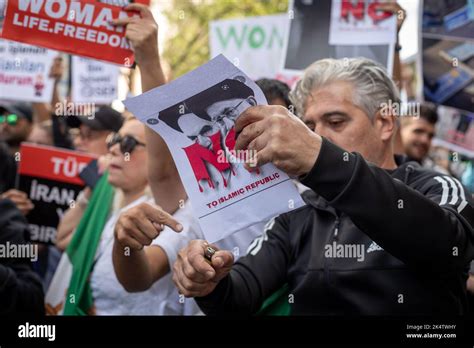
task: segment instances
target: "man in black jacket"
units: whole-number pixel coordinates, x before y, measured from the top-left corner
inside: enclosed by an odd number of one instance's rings
[[[421,168],[418,164],[393,157],[392,140],[396,127],[396,111],[399,101],[397,89],[382,67],[366,59],[323,59],[312,64],[292,92],[292,101],[301,119],[279,106],[252,106],[238,118],[236,124],[237,140],[236,149],[257,150],[258,165],[270,162],[291,175],[299,176],[302,183],[311,189],[304,194],[306,206],[279,216],[269,222],[262,236],[251,243],[247,255],[234,264],[230,251],[218,251],[214,253],[210,264],[205,261],[206,241],[194,241],[181,251],[174,268],[174,280],[182,295],[194,297],[205,314],[233,313],[255,313],[267,297],[287,282],[289,288],[291,313],[295,314],[461,314],[466,312],[466,283],[468,266],[474,255],[474,212],[472,200],[457,179]]]
[[[0,199],[0,310],[0,315],[4,315],[32,313],[40,314],[44,314],[44,296],[41,281],[31,268],[30,259],[26,257],[34,258],[38,256],[34,251],[33,245],[27,243],[28,224],[21,213],[9,199]]]

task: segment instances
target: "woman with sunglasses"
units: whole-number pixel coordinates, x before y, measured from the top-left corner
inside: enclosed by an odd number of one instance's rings
[[[119,204],[118,208],[113,208],[102,232],[98,247],[95,253],[94,265],[90,277],[90,284],[94,301],[94,306],[91,313],[98,315],[142,315],[177,314],[175,310],[170,310],[166,304],[170,302],[168,297],[175,289],[171,279],[164,278],[153,285],[149,290],[139,293],[130,293],[125,290],[118,280],[114,271],[112,254],[114,242],[114,232],[119,216],[138,206],[151,209],[154,202],[148,189],[147,169],[148,155],[146,148],[145,126],[133,118],[126,121],[118,133],[111,134],[107,140],[107,146],[109,150],[108,161],[108,181],[115,189],[114,205]],[[158,235],[162,228],[162,224],[175,226],[179,223],[164,211],[158,210],[160,215],[154,227]],[[159,249],[159,243],[164,238],[158,238],[147,246],[150,250]]]

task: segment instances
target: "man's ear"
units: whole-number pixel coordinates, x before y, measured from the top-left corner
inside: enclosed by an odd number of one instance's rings
[[[396,116],[393,109],[388,111],[381,108],[375,115],[374,122],[375,127],[378,134],[379,134],[380,140],[385,141],[391,140],[397,128],[396,121]]]

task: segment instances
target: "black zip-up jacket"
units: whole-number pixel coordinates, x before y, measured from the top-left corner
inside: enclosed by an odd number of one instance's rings
[[[44,314],[44,295],[41,281],[32,269],[30,259],[20,258],[0,258],[0,315],[7,315],[32,313],[37,314]],[[7,246],[7,242],[19,246],[27,243],[28,225],[26,220],[21,213],[11,201],[7,199],[0,199],[0,244]]]
[[[263,234],[250,245],[247,256],[239,259],[234,265],[229,275],[222,280],[210,295],[195,299],[205,314],[242,313],[254,313],[259,310],[264,300],[285,283],[289,286],[291,315],[334,315],[354,314],[377,315],[420,314],[464,314],[467,310],[466,281],[469,264],[474,255],[474,205],[469,194],[455,178],[424,169],[414,162],[399,163],[396,170],[388,171],[369,164],[358,154],[349,154],[324,138],[320,153],[312,170],[302,179],[302,183],[312,189],[305,194],[307,205],[296,210],[281,215],[268,223]]]

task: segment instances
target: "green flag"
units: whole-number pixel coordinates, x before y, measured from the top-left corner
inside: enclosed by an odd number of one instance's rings
[[[107,220],[112,203],[114,190],[108,182],[108,174],[106,171],[94,189],[92,196],[81,220],[71,241],[66,250],[67,257],[72,265],[72,271],[64,307],[63,315],[88,315],[93,307],[93,302],[92,293],[89,282],[94,260],[101,236],[103,230]]]
[[[269,316],[288,316],[291,314],[291,310],[289,302],[289,288],[286,283],[284,286],[275,292],[269,297],[265,300],[262,306],[256,315]]]

